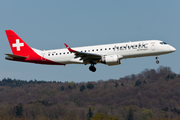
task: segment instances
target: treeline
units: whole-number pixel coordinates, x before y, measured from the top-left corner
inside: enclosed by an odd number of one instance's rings
[[[20,80],[8,78],[5,78],[0,81],[0,86],[6,86],[15,87],[19,87],[25,84],[34,84],[49,83],[60,83],[62,82],[54,81],[47,81],[39,80],[41,81],[37,80],[39,81],[35,80],[30,80],[28,81],[24,80]]]
[[[160,66],[157,70],[151,69],[147,69],[136,75],[133,74],[119,79],[111,79],[106,81],[100,80],[96,82],[88,82],[76,83],[72,81],[70,82],[41,81],[33,80],[28,81],[5,78],[0,82],[0,120],[68,120],[180,120],[180,75],[175,73],[170,70],[172,68]]]

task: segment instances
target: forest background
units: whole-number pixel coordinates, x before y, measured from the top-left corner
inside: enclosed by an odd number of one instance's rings
[[[170,67],[166,67],[161,66],[157,70],[153,69],[146,69],[140,73],[136,75],[133,74],[119,79],[110,79],[106,81],[100,80],[96,82],[86,82],[76,83],[72,81],[70,82],[45,81],[29,80],[31,81],[23,80],[18,80],[14,79],[6,78],[0,81],[0,120],[176,120],[180,119],[180,75],[173,72]]]

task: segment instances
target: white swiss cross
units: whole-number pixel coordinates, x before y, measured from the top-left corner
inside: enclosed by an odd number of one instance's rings
[[[11,47],[16,47],[18,52],[19,50],[20,52],[20,47],[24,46],[24,43],[20,43],[18,38],[17,40],[16,38],[16,43],[11,45],[13,46]]]

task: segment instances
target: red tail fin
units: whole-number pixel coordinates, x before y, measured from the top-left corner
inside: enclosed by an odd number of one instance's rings
[[[33,51],[20,37],[12,30],[5,30],[7,37],[9,41],[9,43],[11,47],[11,49],[14,55],[18,55],[23,56],[29,55],[27,54]]]

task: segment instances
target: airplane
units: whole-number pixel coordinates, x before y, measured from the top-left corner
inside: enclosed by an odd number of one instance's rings
[[[55,65],[77,64],[83,64],[85,65],[90,64],[89,70],[93,72],[97,71],[95,66],[97,63],[101,63],[105,64],[109,66],[117,65],[121,64],[121,60],[123,59],[140,57],[151,56],[155,56],[156,61],[157,65],[159,62],[158,58],[160,54],[161,55],[171,53],[176,51],[176,49],[170,45],[167,44],[167,43],[160,40],[149,40],[132,42],[120,43],[109,44],[101,45],[90,46],[80,47],[71,48],[65,43],[63,44],[67,47],[63,49],[45,50],[40,50],[33,48],[29,47],[13,30],[5,30],[11,49],[13,54],[4,54],[7,55],[5,59],[14,61],[25,62],[40,64]]]

